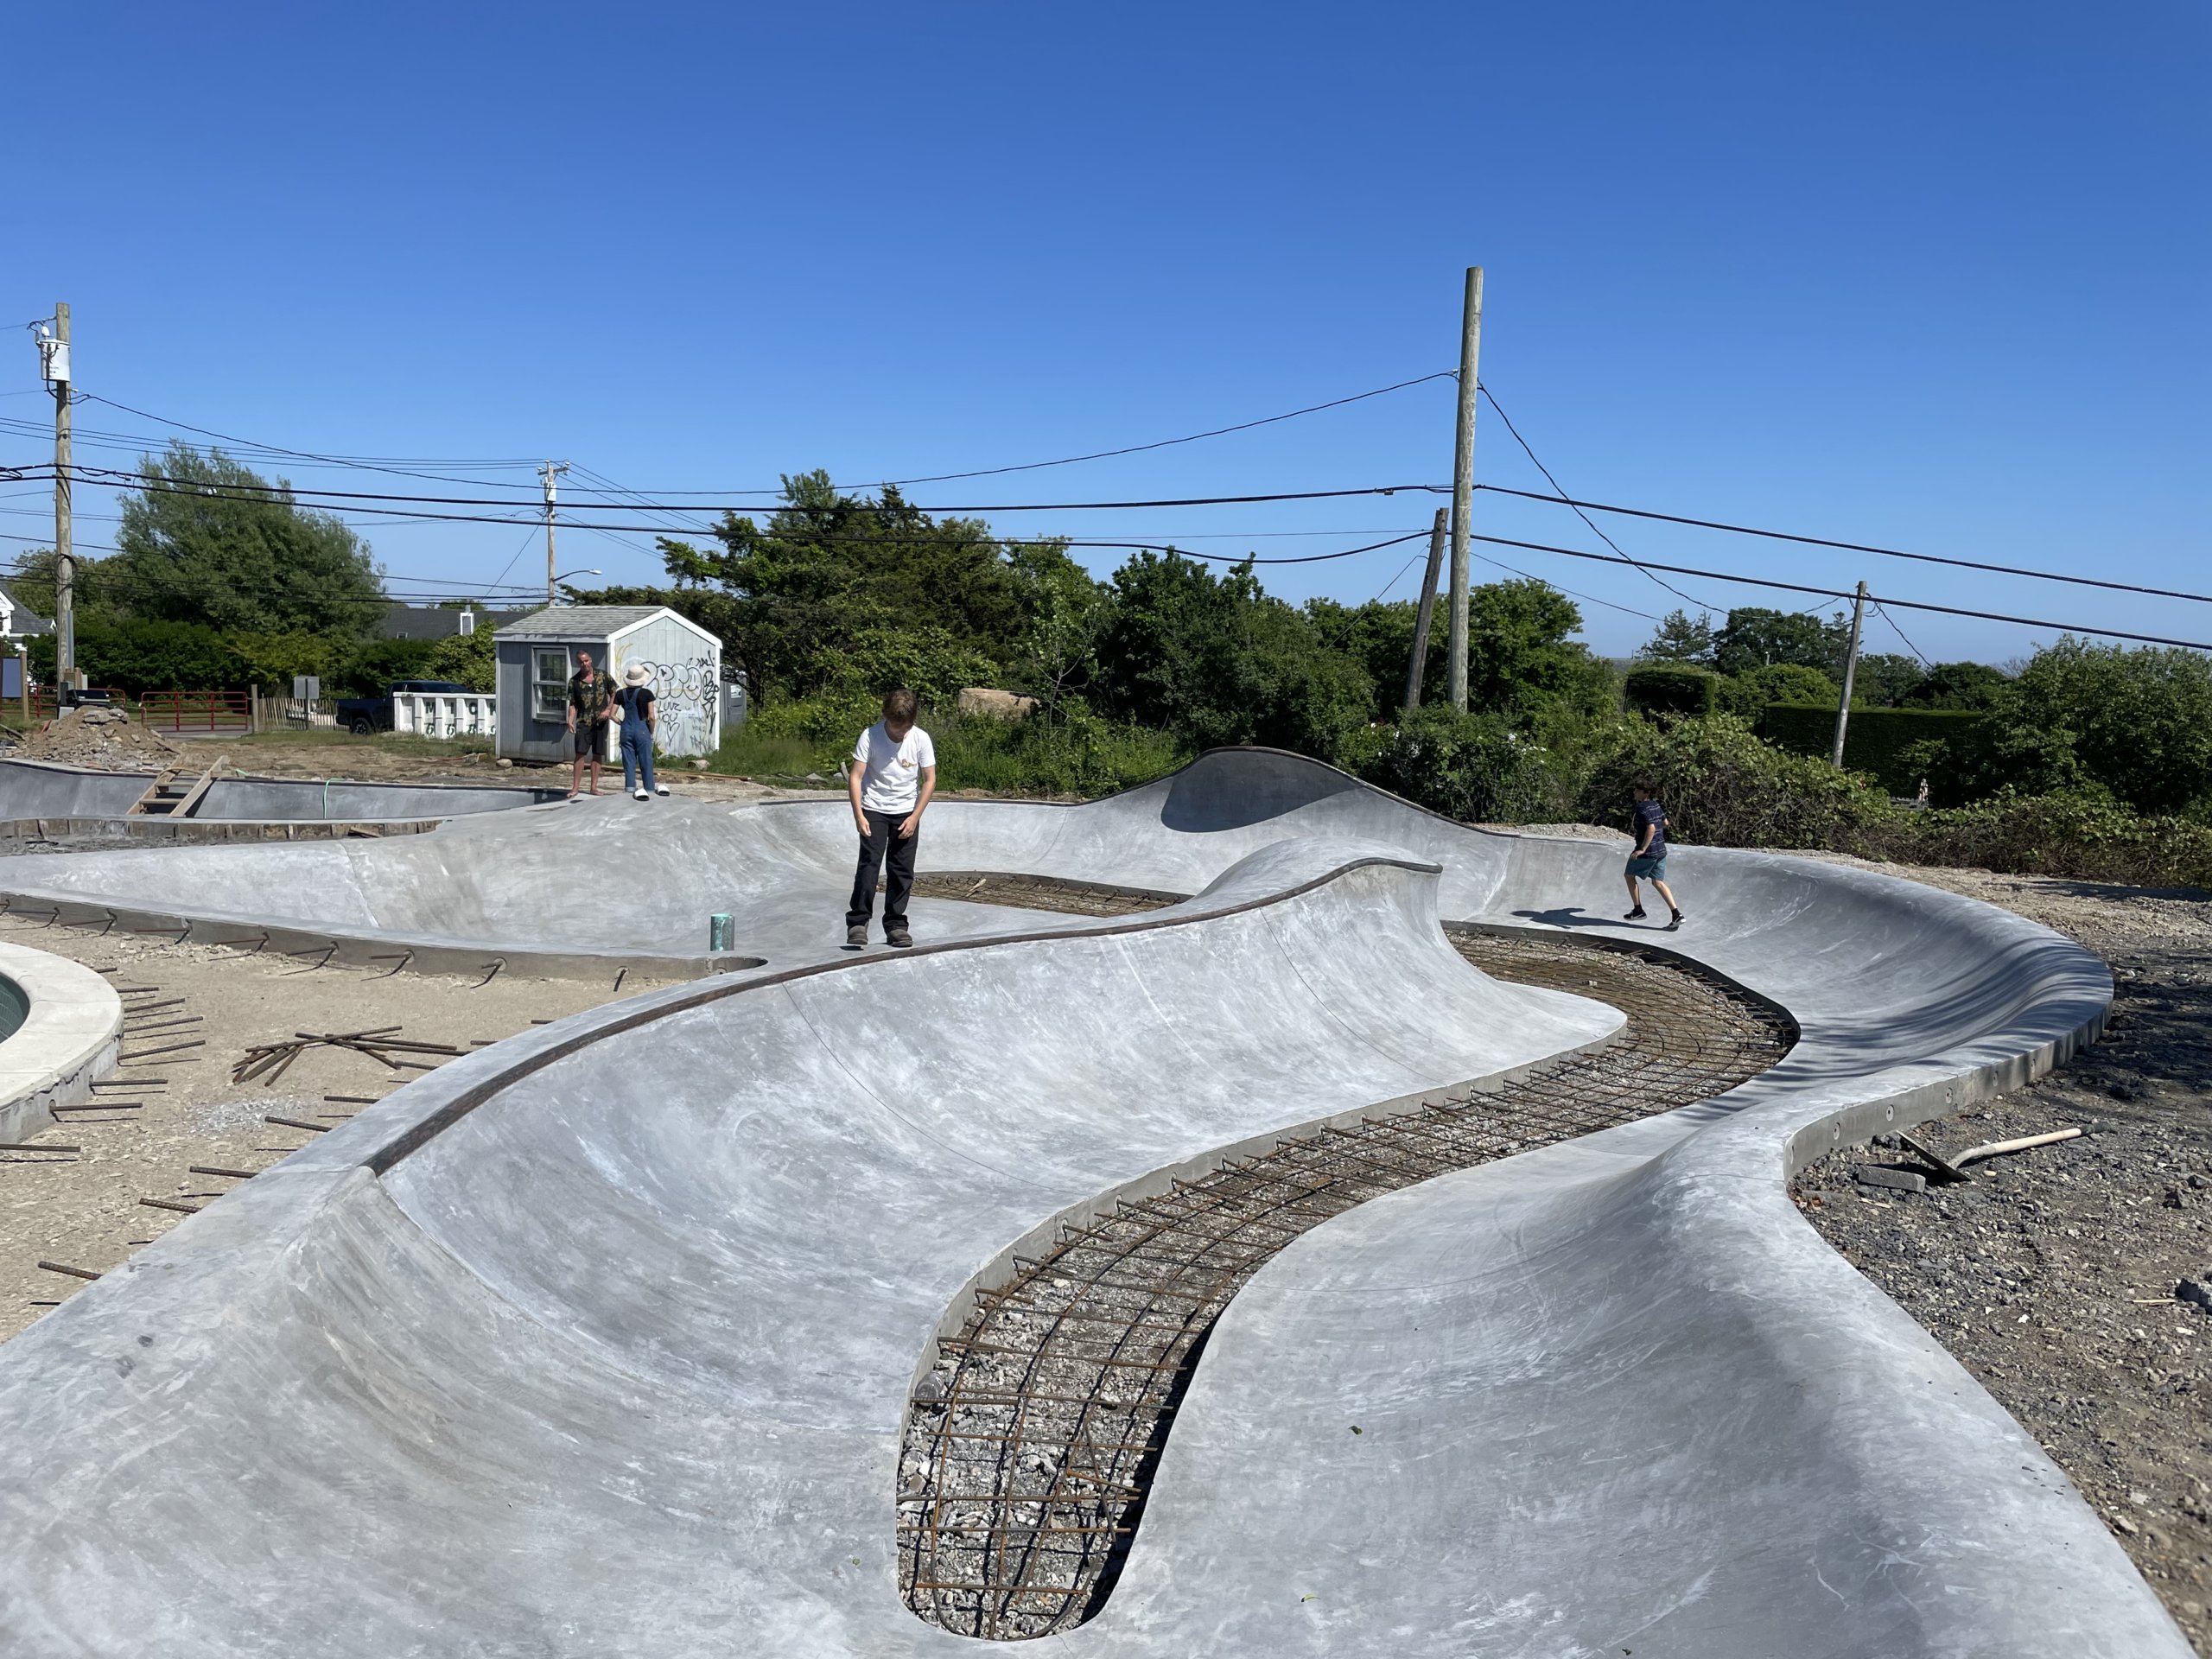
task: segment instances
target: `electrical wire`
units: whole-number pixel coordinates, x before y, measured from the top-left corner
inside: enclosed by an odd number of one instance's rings
[[[1487,385],[1478,380],[1477,393],[1486,399],[1528,459],[1548,480],[1562,501],[1567,499],[1564,488],[1536,454]],[[1585,512],[1580,515],[1588,528],[1620,557],[1668,592],[1708,612],[1713,608],[1709,603],[1694,598],[1644,568],[1629,555]]]
[[[2113,639],[2212,652],[2212,643],[2162,637],[1943,605],[1867,594],[1869,602],[1938,613]],[[1670,564],[1655,564],[1655,568],[1675,574],[1842,600],[1855,598],[1853,592]],[[1605,555],[1504,537],[1478,536],[1471,538],[1489,543],[1602,563],[1617,563]]]
[[[483,480],[445,478],[439,474],[411,471],[396,462],[464,468],[511,468],[537,466],[537,461],[523,458],[444,460],[435,458],[337,456],[296,450],[226,435],[130,406],[96,394],[79,390],[73,391],[72,400],[96,403],[174,428],[272,455],[282,455],[341,468],[375,471],[438,481],[480,484]]]
[[[1935,664],[1914,643],[1878,601],[1874,601],[1876,610],[1908,649],[1924,668],[1932,670]]]
[[[1656,521],[1802,544],[2133,594],[2212,604],[2212,594],[2158,588],[1859,543],[1613,505],[1572,499],[1564,495],[1552,496],[1494,485],[1479,485],[1477,488],[1538,502]]]
[[[1567,588],[1482,554],[1471,550],[1471,555],[1486,564],[1527,581],[1535,582],[1564,594],[1657,624],[1661,619],[1611,601]]]
[[[140,472],[76,465],[72,477],[97,487],[111,486],[205,496],[231,496],[239,499],[283,498],[298,505],[333,511],[330,502],[397,502],[419,506],[480,506],[537,510],[536,504],[499,499],[425,496],[387,493],[327,490],[311,486],[180,484],[167,480],[150,481]],[[911,511],[943,517],[997,513],[1100,511],[1241,505],[1394,495],[1400,493],[1449,494],[1450,486],[1410,483],[1327,490],[1144,499],[947,505],[906,503]],[[661,503],[595,502],[594,510],[658,512],[736,512],[737,508],[706,505],[688,507]],[[52,465],[41,463],[21,467],[0,467],[0,481],[51,481]],[[487,519],[464,515],[423,515],[454,522],[517,522],[508,518]],[[345,511],[392,512],[391,509],[353,507]],[[607,525],[602,528],[624,529],[636,526]]]
[[[1276,415],[1173,438],[1037,462],[884,481],[893,487],[1015,474],[1149,452],[1249,430],[1351,404],[1435,380],[1457,378],[1457,371],[1447,369],[1363,392]]]

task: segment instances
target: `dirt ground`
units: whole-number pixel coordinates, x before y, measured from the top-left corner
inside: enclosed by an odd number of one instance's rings
[[[1806,1171],[1792,1186],[1799,1207],[1834,1246],[1916,1318],[2043,1444],[2103,1517],[2202,1656],[2212,1651],[2212,1311],[2177,1294],[2183,1282],[2212,1283],[2212,898],[2193,894],[1966,871],[1873,866],[1999,905],[2063,931],[2103,957],[2115,972],[2116,1000],[2110,1039],[2041,1083],[1918,1131],[1914,1137],[1946,1157],[1969,1146],[2078,1126],[2081,1138],[1970,1166],[1970,1180],[1911,1195],[1861,1185],[1855,1173],[1869,1166],[1928,1167],[1900,1147],[1847,1149]]]
[[[397,1024],[403,1038],[467,1049],[613,999],[613,981],[583,982],[378,975],[200,945],[176,945],[0,918],[0,937],[78,960],[109,974],[128,1008],[123,1064],[95,1109],[71,1110],[29,1144],[78,1151],[0,1153],[0,1338],[13,1335],[86,1282],[38,1266],[42,1260],[95,1273],[111,1268],[183,1219],[185,1211],[143,1203],[201,1206],[238,1184],[238,1176],[192,1173],[191,1166],[257,1173],[312,1139],[315,1132],[267,1123],[267,1115],[335,1125],[421,1071],[391,1069],[366,1054],[329,1047],[308,1050],[273,1086],[230,1082],[232,1066],[254,1045],[286,1040],[300,1032],[352,1032]],[[653,988],[634,973],[620,987],[625,997]]]

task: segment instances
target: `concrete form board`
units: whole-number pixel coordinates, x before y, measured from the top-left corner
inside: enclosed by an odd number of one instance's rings
[[[1176,911],[1115,926],[970,909],[988,927],[1064,936],[855,959],[824,953],[582,1016],[454,1063],[251,1183],[0,1351],[0,1532],[27,1570],[0,1597],[0,1625],[28,1651],[121,1651],[152,1634],[185,1652],[268,1652],[326,1651],[537,1650],[950,1653],[958,1642],[906,1613],[891,1575],[890,1508],[902,1394],[946,1306],[1027,1228],[1116,1181],[1348,1102],[1400,1097],[1530,1023],[1436,943],[1437,912],[1514,927],[1591,925],[1619,894],[1618,849],[1466,831],[1285,757],[1234,755],[1096,808],[940,807],[925,861],[1213,894]],[[1787,1205],[1781,1177],[1808,1149],[1930,1115],[2044,1067],[2095,1030],[2111,989],[2100,965],[2063,939],[1990,908],[1866,874],[1684,848],[1673,855],[1693,929],[1667,940],[1790,1008],[1803,1038],[1783,1065],[1716,1103],[1414,1187],[1328,1224],[1263,1270],[1214,1333],[1115,1598],[1061,1646],[1099,1654],[1650,1651],[2183,1655],[2187,1647],[2064,1478],[1919,1329],[1831,1254]],[[842,849],[804,807],[734,817],[770,911],[792,888],[817,909]],[[242,1472],[247,1492],[205,1536],[155,1541],[162,1506]],[[308,1549],[346,1493],[344,1563]],[[235,1434],[245,1421],[265,1430],[241,1472]],[[231,1339],[200,1334],[220,1300]],[[67,1490],[66,1526],[38,1506]]]

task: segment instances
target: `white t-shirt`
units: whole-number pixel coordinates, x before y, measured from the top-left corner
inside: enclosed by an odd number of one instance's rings
[[[863,772],[862,805],[868,811],[901,814],[911,812],[918,801],[922,769],[936,766],[933,742],[927,733],[918,726],[911,728],[901,741],[893,743],[880,720],[861,734],[851,760]]]

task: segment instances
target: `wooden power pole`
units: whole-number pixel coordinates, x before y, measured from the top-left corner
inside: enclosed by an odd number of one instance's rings
[[[70,308],[67,302],[56,302],[52,342],[46,350],[43,369],[52,385],[55,404],[54,550],[56,561],[56,598],[55,611],[57,711],[74,682],[73,512],[72,508],[72,432],[70,406]]]
[[[1410,715],[1420,704],[1437,586],[1441,571],[1447,538],[1447,509],[1439,506],[1434,514],[1424,578],[1418,607],[1404,698],[1404,711]]]
[[[1863,580],[1857,582],[1853,610],[1847,655],[1843,669],[1841,691],[1832,751],[1832,764],[1839,769],[1843,766],[1848,717],[1852,701],[1856,665],[1860,649],[1864,609],[1867,598],[1867,587]]]
[[[539,473],[543,486],[546,557],[547,605],[550,608],[557,602],[556,588],[556,510],[557,478],[569,469],[569,463],[556,463],[550,461],[542,463]]]
[[[1484,270],[1480,266],[1467,268],[1465,284],[1452,502],[1448,639],[1448,689],[1452,706],[1465,711],[1468,703],[1468,617],[1470,527]]]

